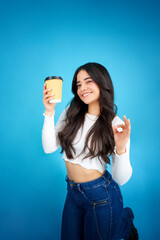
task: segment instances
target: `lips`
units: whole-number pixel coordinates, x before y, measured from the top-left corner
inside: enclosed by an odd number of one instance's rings
[[[92,92],[85,92],[87,93],[83,93],[82,96],[82,97],[86,97],[90,95]]]

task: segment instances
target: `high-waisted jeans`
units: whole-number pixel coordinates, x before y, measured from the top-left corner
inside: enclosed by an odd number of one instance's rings
[[[128,239],[131,231],[133,218],[134,218],[132,211],[129,207],[123,208],[123,202],[122,195],[120,189],[118,185],[112,178],[111,174],[107,171],[100,177],[94,180],[87,182],[81,183],[77,183],[70,180],[66,175],[67,187],[67,194],[64,206],[62,217],[61,236],[61,240],[113,240]]]

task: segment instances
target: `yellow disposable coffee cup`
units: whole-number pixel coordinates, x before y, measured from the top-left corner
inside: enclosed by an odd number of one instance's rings
[[[47,89],[51,89],[52,90],[48,93],[50,94],[54,94],[54,99],[53,99],[48,102],[53,103],[57,103],[61,102],[62,98],[62,85],[63,79],[59,76],[49,76],[51,77],[46,77],[45,82],[47,86]]]

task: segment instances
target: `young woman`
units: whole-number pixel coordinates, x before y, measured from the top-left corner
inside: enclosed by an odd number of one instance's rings
[[[57,150],[61,146],[67,170],[66,183],[67,181],[67,194],[63,211],[61,231],[61,240],[99,240],[138,239],[137,231],[133,223],[134,216],[132,211],[129,207],[123,208],[123,201],[120,189],[118,185],[123,185],[129,180],[132,174],[132,168],[130,164],[129,154],[130,146],[130,120],[123,116],[124,122],[116,115],[117,107],[114,103],[114,91],[112,82],[109,74],[106,68],[100,64],[96,63],[88,63],[79,67],[74,74],[72,85],[72,91],[74,96],[70,104],[62,113],[56,125],[54,124],[55,104],[48,101],[54,98],[44,84],[43,97],[43,101],[46,112],[42,114],[45,116],[42,134],[42,142],[45,153],[51,153]],[[111,170],[111,174],[106,170],[107,164],[110,164],[110,156],[112,157]]]

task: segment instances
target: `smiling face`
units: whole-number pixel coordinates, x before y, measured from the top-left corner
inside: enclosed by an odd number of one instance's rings
[[[77,74],[77,93],[80,99],[86,104],[88,104],[99,103],[100,91],[98,86],[93,80],[87,72],[88,71],[83,70],[79,70],[81,71]]]

